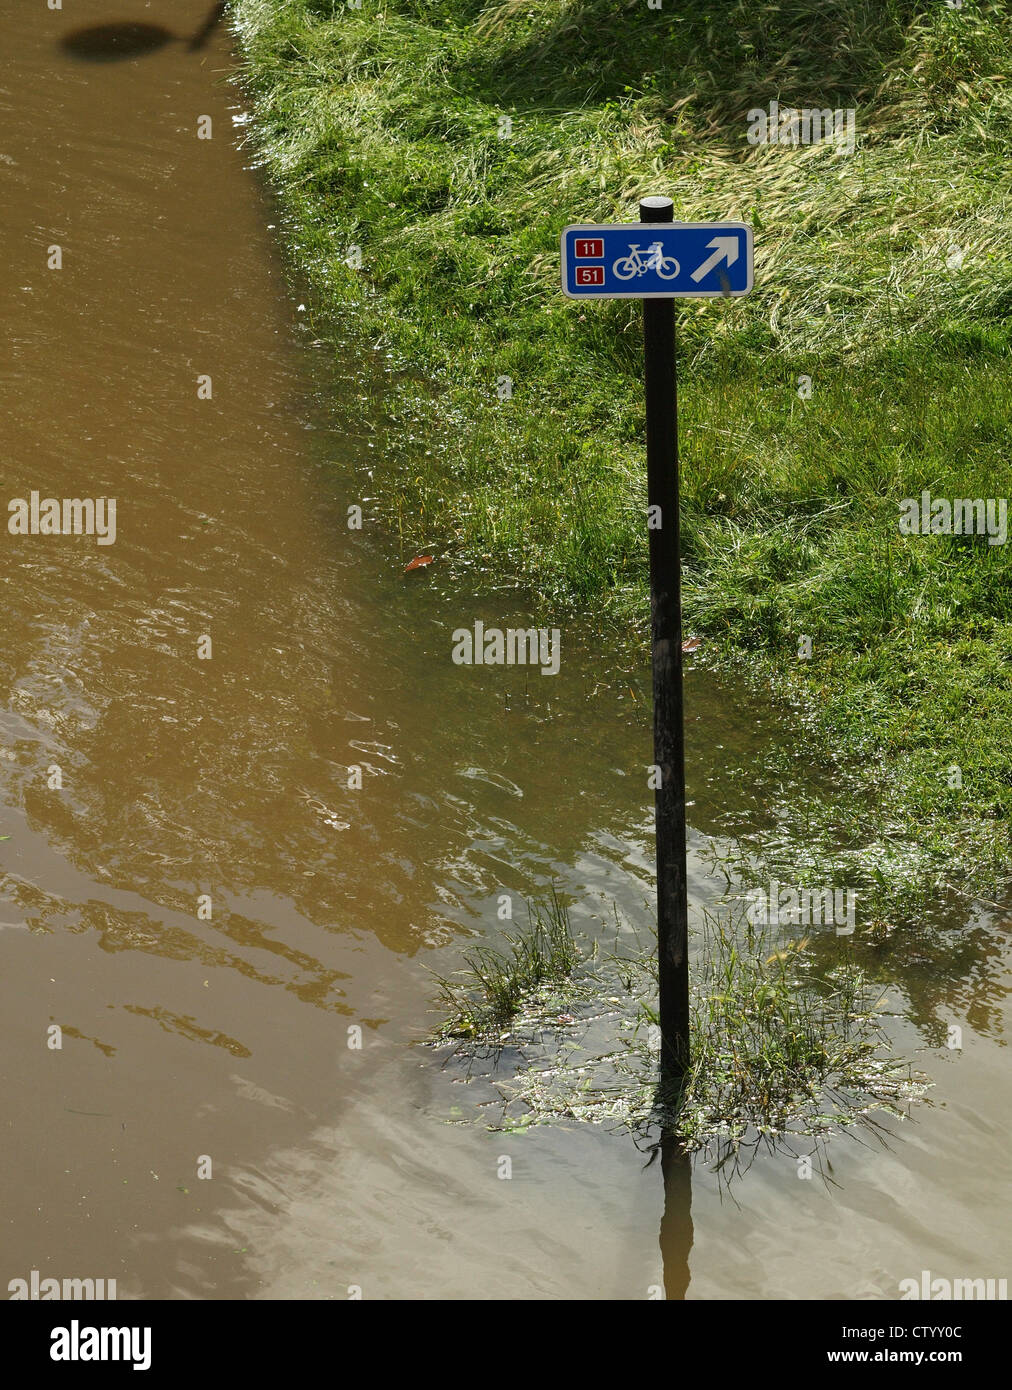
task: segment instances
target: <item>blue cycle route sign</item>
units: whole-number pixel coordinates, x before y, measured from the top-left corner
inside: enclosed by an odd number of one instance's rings
[[[568,225],[562,233],[562,289],[571,298],[639,298],[730,297],[750,293],[753,282],[753,256],[752,229],[743,223],[654,223]]]

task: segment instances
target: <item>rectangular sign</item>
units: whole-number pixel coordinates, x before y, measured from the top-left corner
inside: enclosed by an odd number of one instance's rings
[[[561,238],[563,292],[574,298],[656,298],[741,296],[750,292],[753,284],[752,229],[743,223],[675,223],[579,224],[566,227]]]

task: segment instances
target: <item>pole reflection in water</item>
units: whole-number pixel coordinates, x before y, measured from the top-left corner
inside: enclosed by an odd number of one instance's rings
[[[689,1260],[693,1244],[693,1227],[691,1215],[691,1158],[684,1150],[682,1143],[677,1136],[667,1133],[661,1139],[661,1164],[664,1184],[665,1198],[659,1238],[663,1263],[665,1296],[668,1301],[685,1299],[691,1278]]]

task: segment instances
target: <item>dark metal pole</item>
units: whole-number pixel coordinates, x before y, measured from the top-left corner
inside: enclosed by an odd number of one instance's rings
[[[668,299],[645,299],[644,326],[648,503],[651,510],[649,532],[654,722],[654,762],[662,771],[655,799],[658,924],[659,1000],[662,1077],[680,1081],[689,1062],[688,954],[680,568],[679,498],[674,303]],[[640,202],[640,222],[673,222],[673,204],[670,198],[650,197]]]

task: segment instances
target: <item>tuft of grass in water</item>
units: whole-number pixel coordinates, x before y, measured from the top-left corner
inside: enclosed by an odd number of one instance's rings
[[[514,934],[504,933],[508,948],[506,952],[482,945],[464,956],[464,968],[451,977],[437,977],[442,1004],[448,1016],[436,1035],[440,1039],[500,1040],[503,1029],[537,1006],[543,1009],[560,1004],[560,992],[570,983],[579,958],[566,909],[553,888],[548,904],[528,904],[528,925]]]
[[[601,957],[595,969],[573,982],[577,962],[566,910],[554,898],[552,910],[562,953],[554,978],[543,964],[526,996],[520,984],[532,956],[545,962],[532,937],[511,939],[511,955],[490,951],[473,954],[464,975],[469,985],[443,982],[443,1001],[452,1010],[435,1041],[453,1042],[469,1063],[480,1055],[498,1057],[515,1021],[545,1025],[560,1003],[532,997],[545,979],[572,982],[566,1000],[580,1017],[567,1014],[568,1032],[586,1025],[586,1040],[525,1057],[512,1076],[488,1075],[500,1096],[501,1113],[491,1128],[514,1131],[539,1124],[572,1120],[602,1124],[646,1139],[656,1131],[677,1135],[684,1152],[701,1151],[737,1167],[745,1154],[862,1126],[874,1128],[876,1110],[902,1117],[929,1084],[891,1053],[878,1011],[884,1002],[842,942],[832,962],[810,956],[808,938],[792,939],[742,917],[705,915],[702,943],[691,984],[691,1065],[677,1094],[658,1080],[659,1036],[656,1007],[657,967],[656,952],[625,950]]]
[[[667,1096],[654,1103],[653,1118],[673,1124],[690,1148],[716,1141],[733,1155],[750,1142],[775,1142],[793,1135],[821,1135],[865,1121],[875,1109],[902,1115],[902,1105],[921,1094],[923,1087],[900,1059],[890,1056],[877,1011],[883,999],[842,945],[835,963],[816,972],[806,953],[810,939],[785,939],[748,921],[707,917],[704,960],[692,995],[692,1064],[675,1107]]]

